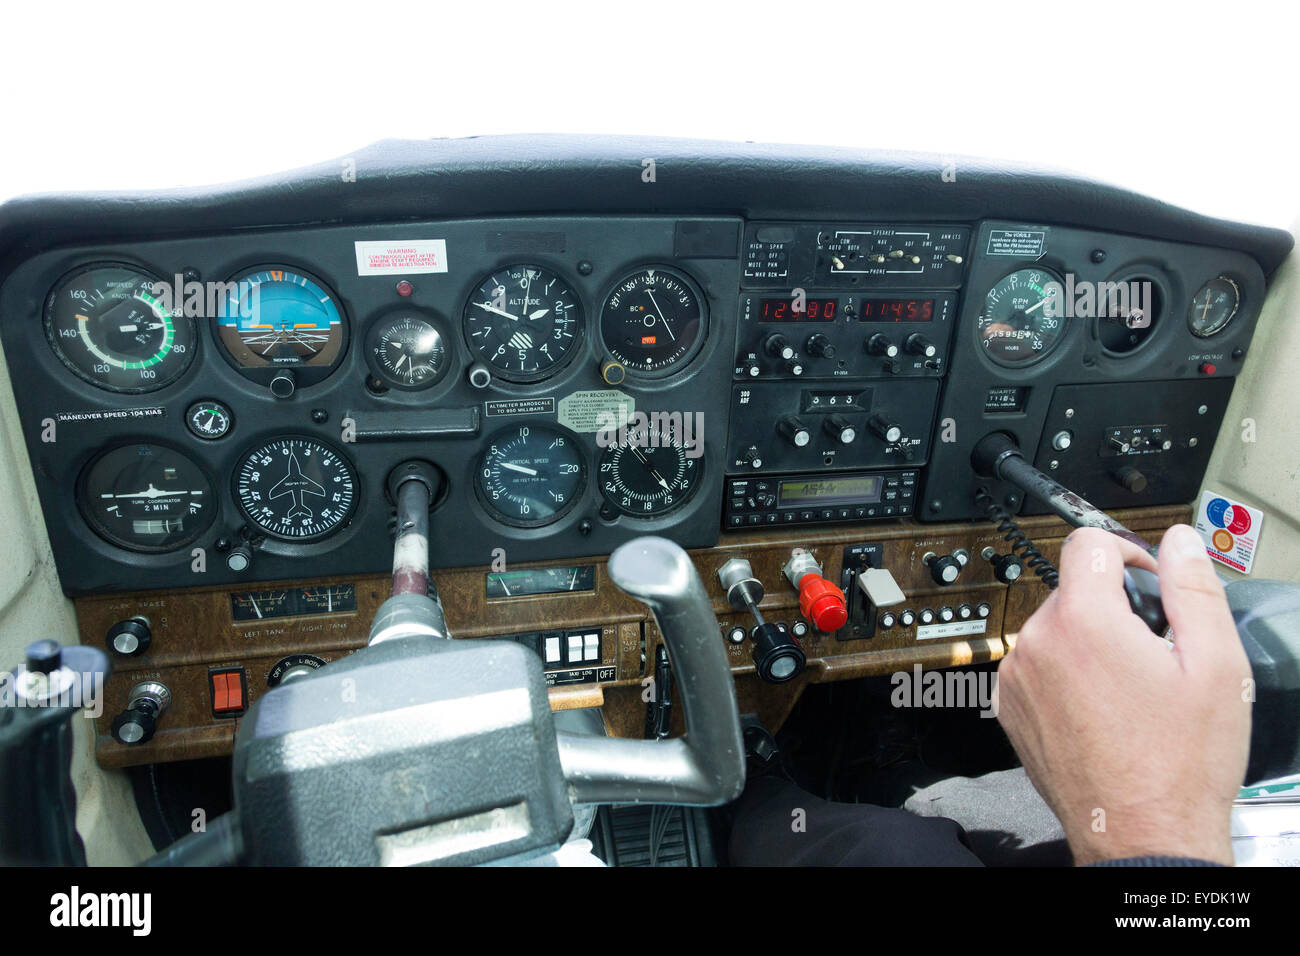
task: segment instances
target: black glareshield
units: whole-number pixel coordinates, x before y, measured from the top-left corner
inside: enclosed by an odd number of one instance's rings
[[[1012,484],[1023,492],[1040,500],[1065,521],[1076,527],[1094,527],[1111,532],[1153,554],[1157,550],[1145,540],[1078,495],[1035,468],[1024,458],[1014,438],[1002,432],[993,432],[981,439],[972,452],[971,465],[980,477],[995,478]],[[1141,568],[1129,566],[1124,571],[1124,587],[1133,612],[1156,634],[1163,635],[1168,626],[1161,599],[1157,574]]]

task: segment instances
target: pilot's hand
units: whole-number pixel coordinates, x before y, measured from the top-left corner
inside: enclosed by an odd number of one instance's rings
[[[1033,783],[1061,821],[1077,864],[1139,856],[1192,857],[1231,865],[1230,809],[1246,770],[1251,724],[1251,672],[1219,581],[1196,531],[1180,524],[1165,533],[1157,562],[1139,548],[1099,529],[1078,529],[1065,541],[1060,562],[1060,586],[1021,629],[1013,652],[1001,664],[998,676],[999,717]],[[1121,582],[1124,562],[1158,571],[1165,611],[1173,631],[1174,647],[1153,635],[1129,607]]]

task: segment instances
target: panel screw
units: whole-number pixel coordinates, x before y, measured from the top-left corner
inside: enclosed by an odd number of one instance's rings
[[[1208,407],[1205,405],[1200,405],[1197,410],[1197,415],[1205,415],[1208,411]]]
[[[311,410],[311,420],[317,424],[323,424],[327,422],[329,418],[328,412],[324,409],[318,409],[320,408]]]
[[[1095,264],[1101,264],[1107,257],[1107,253],[1101,249],[1094,249],[1091,254],[1091,261]]]
[[[942,511],[943,506],[942,501],[938,499],[935,499],[930,501],[928,506],[930,511],[936,513]]]
[[[1073,408],[1067,408],[1065,411],[1065,418],[1069,419],[1074,417],[1075,411]]]
[[[591,262],[584,260],[578,263],[576,268],[580,275],[587,276],[593,272],[593,266]]]
[[[579,524],[577,529],[580,535],[585,536],[591,533],[593,526],[590,520],[584,518]]]

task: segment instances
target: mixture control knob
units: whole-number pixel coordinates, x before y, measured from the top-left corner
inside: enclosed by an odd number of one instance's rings
[[[882,333],[875,333],[868,338],[865,343],[865,349],[871,355],[894,358],[898,355],[898,347],[890,341],[888,337]]]
[[[113,719],[110,730],[113,737],[121,744],[131,746],[143,744],[152,738],[156,730],[158,721],[171,704],[171,693],[166,686],[155,681],[147,681],[134,685],[128,696],[128,708]]]
[[[113,624],[107,632],[106,640],[110,648],[119,655],[128,656],[137,656],[143,654],[149,649],[151,642],[151,633],[148,617],[136,616]]]
[[[807,574],[799,582],[799,601],[801,613],[820,631],[826,633],[834,633],[844,626],[847,621],[847,610],[844,592],[829,580],[816,574]]]
[[[937,347],[923,335],[919,333],[914,333],[905,338],[905,350],[910,354],[923,356],[928,359],[937,356]]]
[[[853,442],[856,437],[856,429],[846,416],[837,413],[828,416],[824,423],[824,431],[839,443],[847,445]]]
[[[876,413],[869,418],[867,424],[869,429],[881,439],[891,444],[901,441],[903,434],[901,426]]]
[[[779,333],[774,333],[766,338],[763,345],[763,349],[768,355],[778,358],[788,360],[794,357],[795,351],[786,337]]]
[[[930,568],[932,578],[938,585],[945,586],[950,585],[956,581],[962,569],[969,559],[969,554],[963,549],[958,549],[951,554],[939,556],[932,552],[928,552],[923,558],[924,563]]]
[[[1005,584],[1010,584],[1017,580],[1023,572],[1023,565],[1018,555],[1013,552],[1005,554],[997,554],[993,547],[985,547],[980,555],[991,564],[998,581]]]
[[[804,670],[806,662],[806,655],[799,643],[790,633],[774,622],[765,622],[753,628],[751,635],[753,643],[752,654],[758,674],[764,680],[771,683],[781,683],[791,680]]]
[[[805,345],[805,349],[808,354],[815,357],[834,358],[836,351],[831,341],[826,335],[818,333],[810,336]]]
[[[781,419],[777,424],[778,433],[793,445],[800,448],[809,444],[811,437],[810,429],[794,416],[788,416]]]

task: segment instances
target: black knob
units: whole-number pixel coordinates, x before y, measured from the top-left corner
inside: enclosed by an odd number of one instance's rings
[[[773,683],[783,683],[792,679],[802,672],[806,663],[806,655],[796,639],[776,623],[766,622],[755,627],[751,633],[753,645],[752,654],[758,674],[763,680]]]
[[[779,333],[774,333],[765,339],[763,347],[765,352],[774,357],[782,359],[791,359],[795,353],[787,338]]]
[[[937,353],[937,347],[923,335],[919,333],[913,333],[906,338],[904,348],[910,354],[919,355],[932,359]]]
[[[230,570],[238,573],[247,570],[251,565],[253,558],[253,552],[251,547],[242,544],[233,548],[226,554],[225,563]]]
[[[924,556],[924,562],[930,569],[932,578],[938,585],[945,586],[950,585],[956,581],[967,559],[966,552],[959,550],[951,554],[942,556],[929,553]]]
[[[142,744],[152,739],[157,727],[157,706],[151,700],[139,700],[129,709],[118,715],[111,724],[111,734],[120,743],[130,746]]]
[[[61,666],[61,646],[57,641],[49,639],[43,639],[27,645],[25,653],[25,669],[30,672],[45,674],[50,674],[58,670]]]
[[[747,360],[742,364],[743,374],[748,377],[758,377],[761,373],[761,367],[758,362],[751,360]]]
[[[801,448],[807,445],[811,438],[810,430],[796,416],[788,416],[781,419],[777,424],[778,433],[793,445]]]
[[[274,396],[282,399],[290,397],[295,391],[296,383],[293,373],[283,368],[272,378],[269,384],[269,389]]]
[[[836,351],[830,339],[824,335],[819,333],[810,336],[805,345],[806,352],[810,355],[829,359],[834,358]]]
[[[890,341],[888,337],[882,333],[875,333],[868,338],[865,343],[865,350],[872,355],[894,358],[898,353],[898,347]]]
[[[796,376],[801,376],[804,371],[804,367],[801,361],[797,359],[792,359],[786,363],[786,371],[790,374]]]
[[[1137,494],[1143,492],[1147,487],[1148,481],[1145,475],[1135,467],[1126,465],[1120,468],[1114,475],[1116,481],[1129,492]]]
[[[1010,584],[1017,580],[1023,572],[1023,565],[1018,555],[1013,552],[1005,554],[998,554],[990,546],[981,553],[991,564],[998,581],[1005,584]]]
[[[889,443],[895,443],[901,440],[903,436],[902,428],[881,415],[875,414],[868,419],[868,428],[881,439]]]
[[[137,616],[129,619],[117,622],[108,630],[106,638],[109,647],[118,654],[125,656],[137,656],[147,652],[151,643],[151,632],[147,618]]]
[[[856,439],[856,429],[848,418],[841,414],[832,414],[825,419],[824,430],[840,444],[851,444]]]

